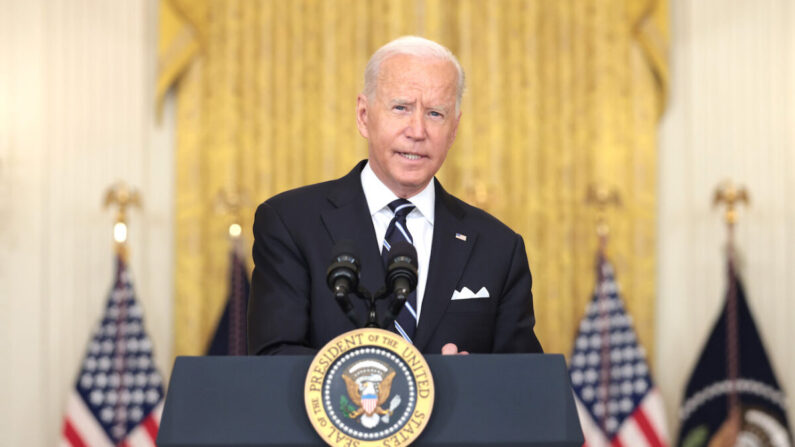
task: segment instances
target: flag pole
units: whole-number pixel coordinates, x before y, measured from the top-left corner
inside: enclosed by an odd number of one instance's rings
[[[595,208],[597,216],[596,223],[596,234],[598,239],[597,260],[597,302],[599,307],[600,335],[602,342],[600,347],[601,351],[600,360],[600,388],[595,398],[607,409],[609,398],[609,389],[611,365],[608,316],[609,312],[608,305],[608,298],[603,286],[605,279],[603,266],[606,260],[607,243],[610,230],[606,217],[608,208],[617,208],[621,206],[621,201],[617,190],[601,185],[591,185],[588,190],[586,198],[586,204]],[[607,434],[607,410],[600,416],[599,424],[603,432]]]
[[[727,377],[729,381],[728,406],[730,419],[739,418],[740,414],[739,396],[737,389],[737,381],[739,377],[740,354],[739,349],[739,331],[737,313],[737,293],[735,239],[735,227],[738,219],[737,210],[739,204],[749,205],[749,195],[744,187],[735,185],[730,181],[725,181],[715,189],[713,201],[713,206],[725,205],[724,221],[727,227],[727,258],[729,283],[727,293],[726,333],[727,345]]]
[[[229,270],[230,284],[228,308],[229,315],[227,320],[229,321],[227,338],[228,342],[227,349],[228,355],[245,355],[247,350],[246,344],[245,305],[239,298],[241,291],[248,290],[247,281],[240,278],[245,278],[245,263],[243,254],[242,217],[243,207],[249,205],[248,196],[244,190],[231,191],[224,188],[218,192],[215,201],[215,207],[216,213],[228,216],[230,221],[228,228],[228,233],[230,245]]]
[[[126,183],[119,181],[106,190],[102,208],[106,209],[112,206],[117,206],[113,229],[114,244],[114,250],[122,262],[126,263],[128,259],[128,247],[127,243],[128,229],[127,223],[128,209],[132,207],[140,208],[142,202],[139,194],[137,190],[130,188]]]

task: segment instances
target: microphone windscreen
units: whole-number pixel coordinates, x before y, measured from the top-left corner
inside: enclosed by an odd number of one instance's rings
[[[405,257],[410,259],[410,263],[415,266],[417,265],[417,253],[415,247],[411,244],[404,241],[399,241],[401,242],[396,242],[391,245],[388,256],[388,264],[392,264],[396,258],[401,257]]]

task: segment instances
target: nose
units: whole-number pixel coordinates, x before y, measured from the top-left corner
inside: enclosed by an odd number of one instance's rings
[[[406,128],[405,135],[409,138],[413,140],[419,140],[424,139],[425,135],[425,123],[423,117],[422,111],[416,110],[410,115],[409,122]]]

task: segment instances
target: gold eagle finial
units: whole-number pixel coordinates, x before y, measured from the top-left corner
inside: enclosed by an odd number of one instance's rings
[[[119,181],[107,189],[103,203],[103,208],[107,209],[111,206],[116,205],[118,206],[115,223],[127,223],[127,210],[131,207],[141,207],[142,203],[140,195],[137,190],[129,187],[126,183]]]
[[[601,239],[606,238],[609,233],[609,227],[606,221],[605,215],[608,208],[613,207],[618,208],[622,206],[620,195],[615,188],[611,188],[603,184],[591,184],[587,190],[586,199],[586,204],[590,205],[595,207],[597,212],[597,234]]]
[[[218,214],[224,214],[232,217],[232,221],[229,226],[229,234],[233,239],[237,240],[242,233],[241,220],[242,222],[242,212],[245,206],[248,206],[248,200],[247,195],[243,192],[234,192],[224,189],[217,193],[214,203],[215,212]]]
[[[729,226],[733,226],[737,220],[737,209],[739,204],[750,205],[750,198],[745,186],[738,186],[729,180],[726,180],[717,187],[713,196],[713,206],[718,206],[722,204],[726,204],[726,209],[724,217],[726,222]]]
[[[128,209],[132,207],[140,208],[142,204],[141,197],[137,190],[129,187],[126,183],[119,181],[114,184],[106,190],[103,202],[103,208],[106,209],[114,205],[118,207],[116,213],[113,230],[113,234],[116,245],[117,252],[124,258],[126,258],[127,224]]]

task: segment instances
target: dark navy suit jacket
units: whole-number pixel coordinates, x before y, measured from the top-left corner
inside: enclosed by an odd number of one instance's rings
[[[385,272],[370,213],[359,178],[366,161],[362,161],[348,174],[340,179],[291,190],[273,197],[258,207],[253,228],[255,240],[253,250],[254,268],[248,312],[249,354],[312,354],[337,335],[355,328],[339,307],[326,283],[326,272],[332,258],[332,247],[337,240],[354,241],[361,263],[361,285],[373,292],[384,286]],[[459,348],[473,353],[538,352],[543,351],[533,331],[534,318],[531,288],[532,280],[522,238],[494,217],[453,197],[435,180],[435,216],[428,276],[418,325],[414,338],[415,346],[424,353],[439,354],[444,343],[455,343]],[[453,292],[465,287],[476,293],[485,286],[490,298],[451,300]],[[351,297],[361,320],[367,315],[364,301]],[[379,315],[384,315],[388,300],[380,300],[378,307]]]

